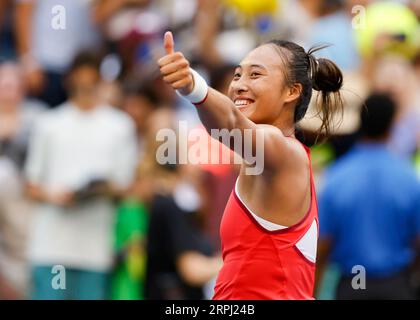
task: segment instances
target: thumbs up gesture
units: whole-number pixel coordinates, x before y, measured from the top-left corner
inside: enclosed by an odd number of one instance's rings
[[[165,56],[158,60],[158,64],[164,81],[168,84],[172,86],[172,88],[178,90],[181,94],[186,95],[190,94],[193,90],[194,84],[193,78],[190,71],[190,66],[188,61],[181,52],[174,52],[174,42],[172,33],[169,31],[164,34],[164,47],[166,52]]]

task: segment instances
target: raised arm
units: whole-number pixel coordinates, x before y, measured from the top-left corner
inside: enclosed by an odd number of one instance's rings
[[[239,129],[244,137],[247,129],[252,135],[252,149],[254,156],[257,149],[263,148],[264,156],[264,165],[278,167],[282,162],[281,154],[287,149],[291,147],[280,129],[271,125],[260,125],[255,123],[246,117],[239,109],[230,98],[211,88],[205,87],[206,93],[201,94],[201,101],[193,101],[190,95],[197,91],[197,86],[203,87],[202,80],[197,81],[197,77],[191,69],[188,61],[181,52],[174,52],[174,42],[171,32],[166,32],[164,39],[164,46],[167,54],[158,61],[158,62],[164,81],[196,105],[198,113],[203,124],[209,133],[213,129],[226,129],[228,130]],[[233,150],[233,144],[223,142]],[[247,161],[253,160],[244,158]],[[262,142],[262,145],[256,145]],[[200,93],[196,96],[199,97]]]
[[[235,105],[232,100],[212,88],[208,88],[207,96],[203,102],[196,104],[199,115],[204,125],[208,130],[213,129],[226,129],[231,130],[236,128],[241,129],[256,129],[257,125],[243,115]],[[171,32],[166,32],[164,40],[166,55],[158,61],[164,81],[169,84],[180,93],[185,96],[189,95],[193,91],[195,83],[188,61],[181,52],[174,52],[174,42]]]

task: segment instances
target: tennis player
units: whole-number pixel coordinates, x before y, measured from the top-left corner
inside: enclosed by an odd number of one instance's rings
[[[158,62],[163,79],[186,99],[195,104],[202,123],[207,129],[250,130],[254,133],[263,132],[264,168],[260,175],[248,175],[246,169],[250,165],[245,156],[236,185],[231,195],[222,218],[220,232],[222,244],[223,266],[216,280],[214,299],[252,300],[257,299],[313,299],[318,230],[318,212],[310,159],[310,150],[295,138],[296,123],[304,117],[311,99],[313,89],[319,91],[318,104],[322,113],[322,130],[329,132],[332,114],[342,106],[340,94],[343,78],[341,71],[333,62],[327,59],[317,58],[312,54],[321,47],[306,51],[300,46],[292,42],[277,40],[262,45],[251,51],[236,68],[227,97],[209,87],[201,76],[193,70],[181,52],[174,52],[174,40],[171,32],[166,32],[164,38],[165,55]],[[258,150],[257,139],[252,139],[252,150]]]

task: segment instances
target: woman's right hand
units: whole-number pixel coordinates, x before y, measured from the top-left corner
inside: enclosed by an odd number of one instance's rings
[[[157,61],[164,81],[168,84],[174,89],[179,91],[183,95],[187,95],[192,92],[194,87],[194,83],[192,75],[190,69],[190,65],[188,61],[181,52],[174,52],[174,42],[172,33],[169,31],[165,33],[164,40],[164,44],[166,55]]]

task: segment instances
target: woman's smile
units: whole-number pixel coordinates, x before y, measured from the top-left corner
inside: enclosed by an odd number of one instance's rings
[[[239,109],[244,109],[248,107],[254,103],[255,101],[255,100],[245,97],[237,97],[233,99],[235,106]]]

